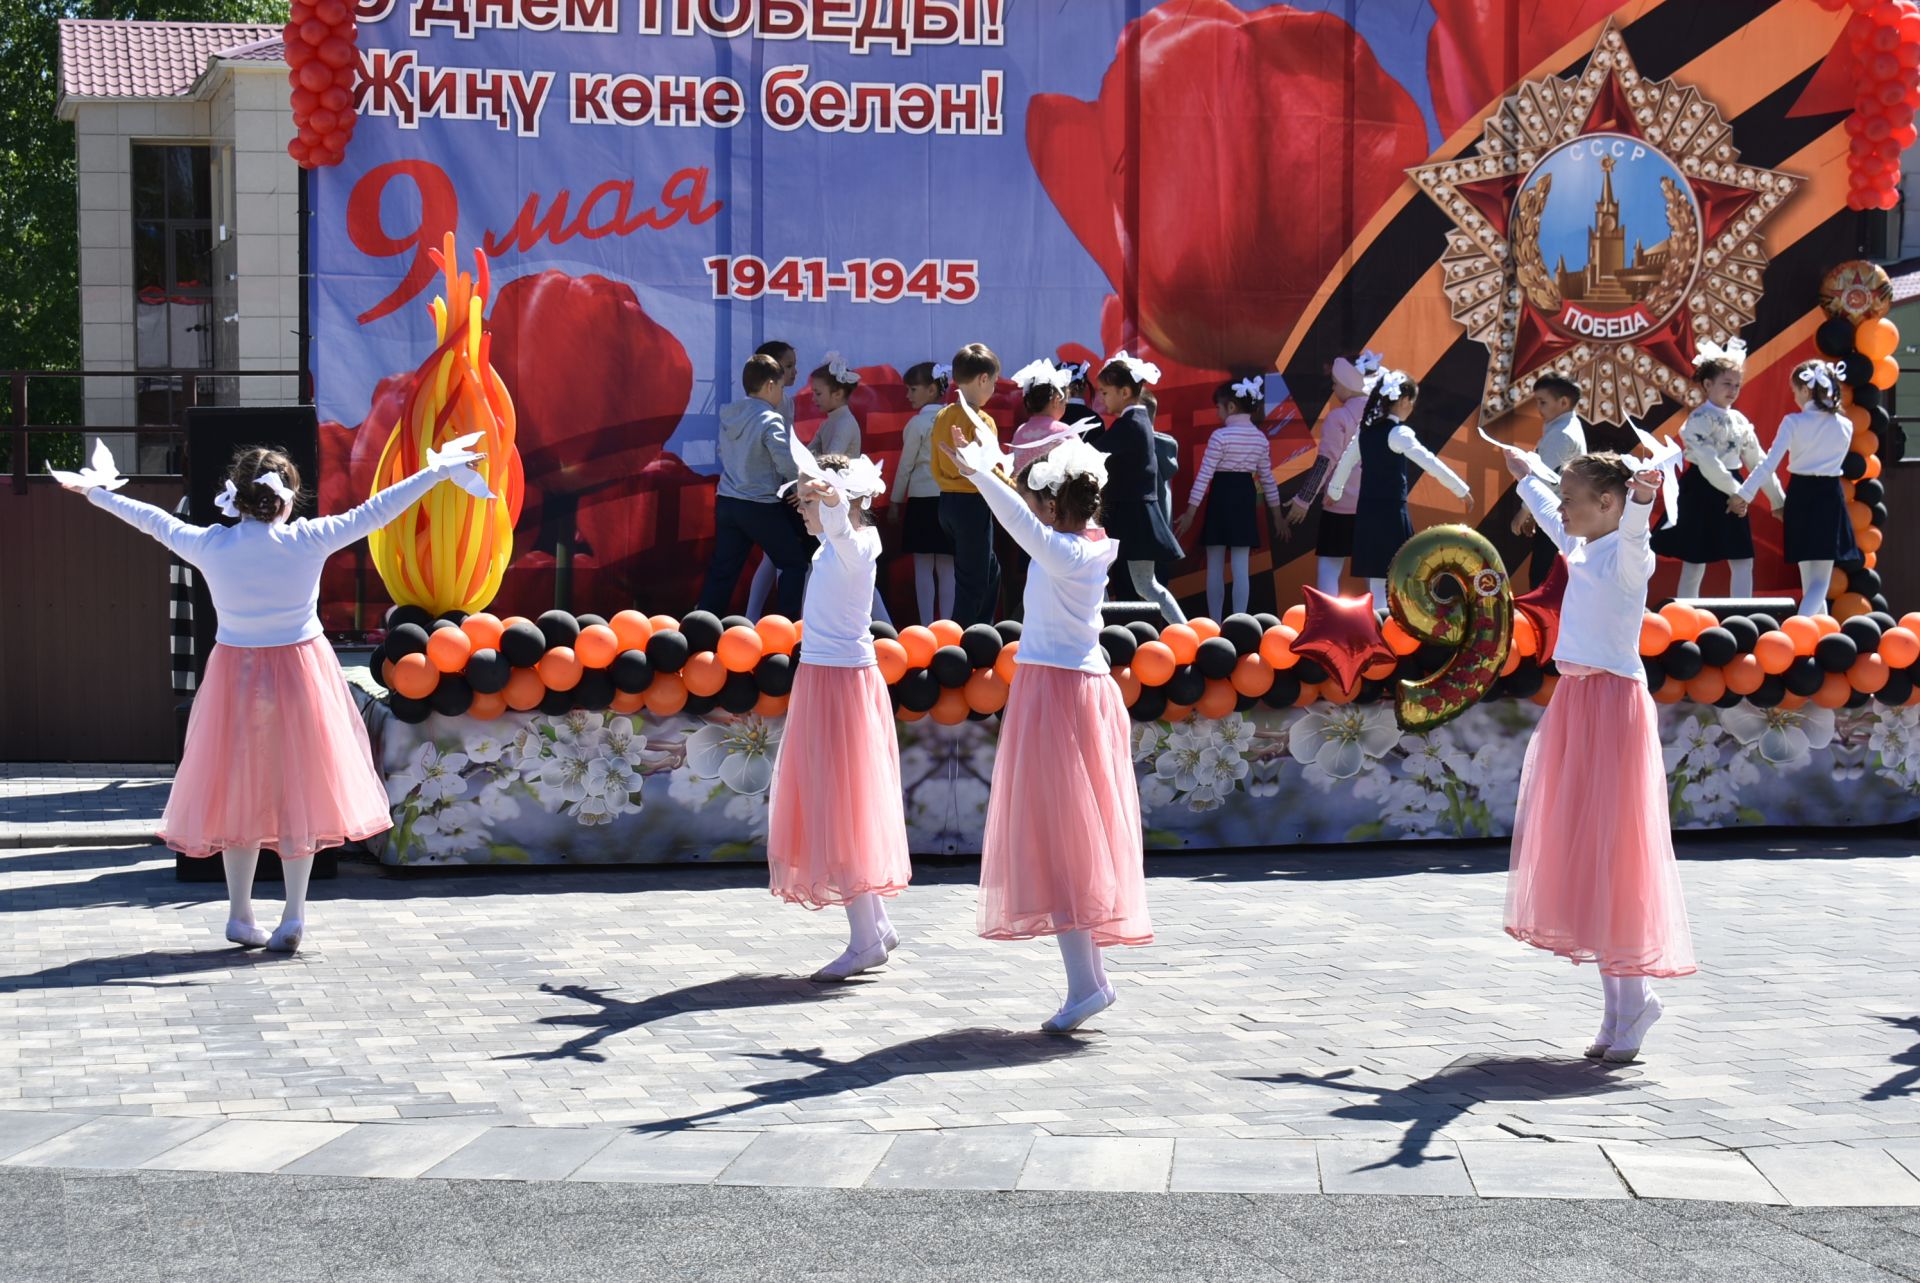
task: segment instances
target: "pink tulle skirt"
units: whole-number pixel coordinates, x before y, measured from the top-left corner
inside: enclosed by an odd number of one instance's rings
[[[877,667],[842,668],[802,663],[797,668],[780,749],[771,783],[768,847],[771,892],[781,899],[813,908],[845,904],[863,894],[897,895],[911,879],[895,718],[884,679]]]
[[[1144,883],[1142,818],[1130,749],[1129,720],[1118,686],[1109,677],[1040,665],[1017,666],[999,735],[984,833],[977,932],[990,939],[1019,939],[1087,929],[1100,945],[1141,945],[1153,940]]]
[[[337,660],[323,637],[292,645],[256,648],[215,645],[192,707],[182,761],[174,780],[158,836],[170,847],[188,856],[205,857],[227,849],[265,847],[288,859],[308,858],[318,850],[369,837],[391,828],[387,794],[373,763],[368,737]]]
[[[1671,840],[1667,786],[1655,705],[1643,684],[1609,673],[1563,674],[1527,749],[1520,785],[1505,913],[1505,930],[1515,938],[1578,962],[1595,962],[1606,975],[1670,977],[1697,971],[1682,888]]]

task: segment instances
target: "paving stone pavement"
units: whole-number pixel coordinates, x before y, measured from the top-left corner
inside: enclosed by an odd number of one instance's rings
[[[1803,1205],[1920,1205],[1920,930],[1911,911],[1920,871],[1907,834],[1690,838],[1682,862],[1704,974],[1662,985],[1669,1006],[1641,1064],[1608,1068],[1578,1056],[1597,1019],[1597,980],[1499,933],[1505,849],[1434,845],[1150,859],[1156,944],[1110,956],[1121,1002],[1077,1037],[1048,1037],[1033,1028],[1060,1001],[1058,957],[1048,942],[992,943],[973,935],[973,865],[924,863],[892,912],[904,943],[887,970],[845,986],[814,985],[803,977],[838,950],[845,920],[777,904],[754,866],[395,873],[360,864],[315,887],[306,948],[291,958],[226,946],[219,886],[175,882],[170,855],[154,846],[0,850],[0,1168],[273,1170],[320,1175],[1090,1193],[1141,1191],[1745,1200]]]
[[[60,844],[143,843],[151,840],[163,811],[173,771],[171,766],[131,764],[0,763],[0,849]]]

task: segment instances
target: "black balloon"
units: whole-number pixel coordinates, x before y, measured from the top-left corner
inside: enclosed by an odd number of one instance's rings
[[[899,636],[899,630],[890,623],[880,620],[870,621],[869,630],[870,636],[876,639],[886,639],[897,640]]]
[[[689,694],[683,710],[686,715],[704,717],[718,707],[718,697],[714,695],[697,695]]]
[[[1021,622],[1016,620],[1005,620],[993,625],[1002,640],[1003,644],[1019,640],[1022,634],[1023,627]]]
[[[1504,679],[1508,693],[1516,698],[1529,698],[1538,693],[1544,683],[1544,675],[1540,667],[1524,659],[1513,673]]]
[[[729,713],[742,714],[751,711],[757,703],[761,693],[753,673],[745,672],[730,672],[718,696],[719,706]]]
[[[1111,666],[1125,666],[1130,664],[1139,646],[1139,641],[1127,627],[1118,625],[1109,625],[1100,630],[1099,641],[1107,656]]]
[[[1898,625],[1898,621],[1888,612],[1876,609],[1867,616],[1880,625],[1882,632]]]
[[[896,685],[902,706],[910,711],[923,713],[931,709],[937,701],[940,693],[940,685],[929,671],[923,668],[914,668],[907,671]]]
[[[752,620],[742,615],[731,615],[721,618],[720,623],[723,632],[736,626],[750,628],[754,626]]]
[[[754,668],[752,676],[760,691],[776,697],[788,695],[791,691],[794,679],[794,663],[789,656],[782,654],[765,655]]]
[[[1159,632],[1153,625],[1142,620],[1133,620],[1125,626],[1141,644],[1159,639]]]
[[[529,668],[535,665],[544,654],[547,647],[543,633],[532,622],[520,621],[506,627],[502,634],[499,649],[513,668]]]
[[[1226,679],[1231,675],[1238,661],[1239,656],[1233,643],[1222,636],[1209,638],[1201,642],[1198,648],[1194,665],[1203,677],[1218,680]]]
[[[1653,691],[1659,690],[1665,683],[1668,674],[1664,665],[1657,656],[1642,656],[1641,660],[1648,688]]]
[[[465,670],[465,677],[473,692],[485,694],[497,693],[505,688],[511,676],[512,666],[498,650],[488,648],[475,651],[469,656]]]
[[[442,674],[434,690],[428,697],[427,701],[435,713],[449,717],[463,715],[472,705],[473,689],[464,678],[456,674]]]
[[[1852,636],[1842,632],[1821,637],[1815,646],[1813,659],[1820,669],[1832,673],[1845,673],[1857,659],[1860,649]],[[1807,695],[1812,691],[1796,691]]]
[[[1237,656],[1245,656],[1257,652],[1264,635],[1264,628],[1254,616],[1244,613],[1234,613],[1221,623],[1221,636],[1233,644]]]
[[[1845,382],[1857,391],[1871,387],[1875,363],[1857,355],[1852,355],[1845,360]]]
[[[1812,696],[1824,684],[1825,672],[1812,656],[1803,656],[1795,659],[1782,676],[1787,691],[1799,696]]]
[[[432,711],[429,701],[415,699],[392,693],[387,698],[390,713],[398,720],[407,724],[419,724],[425,721]]]
[[[1192,665],[1180,665],[1163,688],[1170,704],[1191,706],[1197,703],[1206,691],[1206,678]]]
[[[600,711],[609,707],[617,692],[617,688],[609,671],[604,669],[586,669],[571,693],[577,707],[592,711]]]
[[[1329,675],[1326,669],[1317,661],[1302,657],[1290,671],[1303,683],[1319,683],[1327,681]]]
[[[401,605],[393,608],[387,615],[386,624],[389,631],[407,624],[414,624],[424,632],[430,628],[434,618],[430,612],[417,605]]]
[[[1705,665],[1719,667],[1731,662],[1740,653],[1738,640],[1730,629],[1723,625],[1704,629],[1696,636],[1695,643]]]
[[[1754,625],[1760,632],[1779,631],[1781,625],[1779,620],[1769,614],[1761,613],[1754,613],[1748,617]]]
[[[1854,352],[1855,326],[1845,318],[1836,316],[1824,321],[1816,331],[1815,338],[1818,349],[1832,361],[1849,357]]]
[[[977,669],[993,666],[1004,646],[999,634],[991,625],[975,624],[964,630],[960,645],[972,667]]]
[[[428,629],[429,635],[445,630],[459,628],[459,623],[445,617],[434,620]]]
[[[390,630],[383,645],[385,657],[396,661],[405,655],[425,652],[428,639],[426,626],[408,622]]]
[[[1746,696],[1747,701],[1757,707],[1764,708],[1772,708],[1778,706],[1784,699],[1786,688],[1782,677],[1778,675],[1766,675],[1758,689]]]
[[[1129,708],[1129,716],[1138,721],[1152,721],[1162,716],[1166,709],[1167,701],[1163,690],[1155,688],[1143,688],[1139,696]]]
[[[649,638],[645,648],[646,657],[655,673],[676,673],[684,666],[691,652],[687,637],[682,633],[670,630],[655,631]]]
[[[928,670],[939,685],[945,688],[963,687],[972,675],[972,666],[965,651],[958,646],[942,646],[936,650],[928,666]]]
[[[1883,593],[1877,593],[1867,598],[1872,613],[1884,613],[1889,609],[1890,603]]]
[[[1870,516],[1870,524],[1876,528],[1885,529],[1889,516],[1888,506],[1883,502],[1869,504]]]
[[[1260,628],[1263,637],[1267,629],[1279,626],[1281,621],[1278,616],[1265,612],[1253,615]]]
[[[1913,678],[1905,670],[1897,670],[1890,673],[1887,682],[1875,696],[1881,703],[1890,706],[1904,705],[1914,690]]]
[[[1743,697],[1735,692],[1728,689],[1712,703],[1715,707],[1724,709],[1734,707],[1742,702]]]
[[[715,649],[723,632],[720,619],[711,612],[695,610],[681,620],[680,630],[693,654]]]
[[[576,615],[576,622],[581,629],[594,625],[609,626],[609,621],[604,617],[596,614],[587,613]]]
[[[1298,698],[1301,690],[1301,682],[1289,671],[1275,672],[1273,686],[1261,697],[1261,701],[1269,707],[1278,709],[1292,706]]]
[[[1882,631],[1881,625],[1867,614],[1846,619],[1841,626],[1841,634],[1852,639],[1859,652],[1871,653],[1878,648]],[[1853,584],[1853,590],[1864,593],[1868,590]]]
[[[1681,640],[1670,644],[1661,657],[1664,666],[1668,675],[1681,681],[1687,681],[1698,675],[1705,663],[1701,647],[1695,641]]]
[[[1856,709],[1864,706],[1871,701],[1871,697],[1868,693],[1857,690],[1852,690],[1845,703],[1844,707],[1850,709]]]
[[[623,651],[616,656],[608,671],[617,690],[629,694],[639,693],[650,687],[653,677],[653,666],[645,651],[636,648]]]
[[[1242,694],[1238,694],[1236,698],[1235,711],[1244,713],[1258,706],[1259,700],[1255,697]]]
[[[550,716],[561,716],[571,711],[573,704],[573,692],[548,690],[543,696],[538,706],[541,712]]]
[[[580,624],[575,616],[564,610],[554,609],[543,613],[535,622],[544,639],[547,648],[560,647],[572,647],[578,639]]]
[[[1735,615],[1725,619],[1720,626],[1732,636],[1736,645],[1736,653],[1744,654],[1752,651],[1760,633],[1759,627],[1748,617]]]
[[[1883,588],[1883,579],[1877,570],[1863,566],[1848,571],[1849,587],[1851,591],[1859,592],[1864,596],[1870,597],[1881,592]],[[1887,625],[1881,625],[1882,629]]]

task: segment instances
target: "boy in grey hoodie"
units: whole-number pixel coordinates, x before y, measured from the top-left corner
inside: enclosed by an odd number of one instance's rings
[[[778,491],[798,476],[787,438],[790,430],[779,410],[783,389],[781,365],[770,356],[757,355],[747,360],[742,377],[746,398],[726,405],[720,413],[718,448],[721,471],[716,500],[716,546],[697,608],[721,615],[730,613],[730,604],[750,549],[758,544],[779,573],[778,600],[781,613],[794,620],[800,619],[810,555],[797,514]]]

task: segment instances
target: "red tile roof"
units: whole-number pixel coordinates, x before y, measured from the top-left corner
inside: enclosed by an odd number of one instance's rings
[[[231,52],[236,58],[273,60],[281,56],[278,25],[148,22],[67,19],[60,21],[61,97],[168,97],[184,95],[205,70],[210,57]]]

